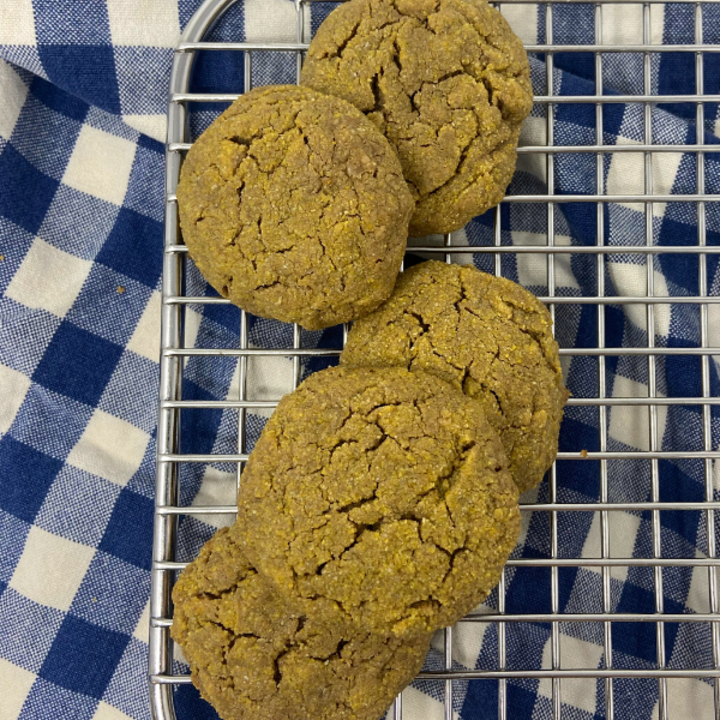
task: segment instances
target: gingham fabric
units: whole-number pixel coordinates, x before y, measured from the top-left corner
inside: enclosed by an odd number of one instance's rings
[[[150,718],[146,678],[158,367],[166,98],[172,49],[200,0],[1,0],[0,10],[0,367],[0,720]],[[213,31],[219,39],[295,40],[295,12],[292,0],[245,0]],[[663,104],[652,109],[652,142],[718,144],[720,117],[717,103],[705,103],[705,128],[696,128],[693,104]],[[184,452],[235,452],[236,410],[184,412]],[[206,347],[238,346],[239,310],[228,305],[188,308],[184,341]],[[662,556],[690,558],[708,556],[706,514],[686,511],[661,513]],[[708,612],[708,580],[705,568],[669,567],[663,570],[663,608],[670,613]],[[193,358],[186,365],[184,391],[187,399],[225,399],[237,392],[236,362]],[[667,624],[664,650],[669,668],[713,667],[708,624]],[[550,668],[551,629],[541,622],[506,625],[508,669]],[[506,612],[550,612],[550,569],[523,567],[507,572]],[[614,623],[612,663],[619,669],[656,667],[655,624]],[[702,413],[697,406],[658,408],[658,449],[703,450]],[[653,571],[642,567],[617,567],[611,572],[611,612],[654,612]],[[561,667],[599,668],[605,663],[601,624],[563,623],[560,627]],[[182,503],[234,502],[230,466],[185,466],[181,480]],[[702,460],[659,460],[660,501],[700,501],[706,498]],[[602,612],[600,569],[559,569],[559,612]],[[655,306],[655,345],[697,348],[701,338],[698,306]],[[650,513],[612,512],[609,550],[614,557],[652,556]],[[495,627],[474,622],[455,632],[455,668],[496,668],[498,637]],[[502,243],[544,245],[547,231],[547,205],[515,203],[502,208]],[[647,407],[608,407],[608,450],[648,450],[650,438]],[[695,246],[698,229],[694,204],[654,204],[653,243]],[[675,355],[656,358],[657,395],[688,397],[701,395],[700,359]],[[650,91],[665,94],[695,92],[695,56],[691,53],[652,55]],[[526,720],[551,717],[552,686],[549,680],[517,679],[507,683],[508,718]],[[600,557],[598,514],[570,512],[557,515],[561,549],[572,557]],[[693,193],[698,188],[694,153],[655,154],[652,177],[655,193]],[[654,260],[654,294],[698,294],[697,256],[659,255]],[[598,331],[596,306],[558,305],[555,326],[561,347],[595,347]],[[592,296],[598,291],[595,256],[557,255],[554,276],[557,295]],[[657,680],[615,680],[615,718],[631,720],[658,716]],[[624,355],[605,361],[609,397],[646,397],[649,379],[647,358]],[[568,203],[555,208],[555,237],[557,244],[595,245],[596,204]],[[603,680],[563,681],[561,717],[576,720],[605,718]],[[645,295],[648,275],[641,255],[607,255],[603,269],[606,294]],[[650,499],[650,461],[610,461],[609,501],[642,501]],[[558,500],[585,503],[599,498],[599,461],[563,462],[558,469]],[[560,95],[595,93],[595,66],[592,54],[556,54],[553,93]],[[617,103],[603,106],[603,144],[642,143],[645,137],[642,105]],[[555,158],[555,194],[596,193],[595,154],[560,154]],[[711,718],[712,684],[679,678],[668,683],[670,718]],[[454,682],[454,716],[468,720],[497,718],[497,682]],[[603,206],[605,244],[644,244],[644,207],[618,203]],[[557,105],[554,143],[572,145],[597,143],[594,105]],[[647,346],[647,325],[643,307],[606,307],[606,346]],[[277,398],[290,387],[293,361],[278,357],[249,363],[249,399]],[[695,42],[693,5],[651,6],[652,42]],[[242,60],[222,53],[203,59],[194,81],[194,90],[242,90]],[[593,43],[596,17],[592,5],[554,7],[554,43]],[[619,153],[605,158],[603,189],[610,194],[643,193],[643,156]],[[604,93],[643,93],[643,56],[607,54],[603,66]],[[561,450],[599,449],[598,409],[573,405],[562,424]],[[606,5],[603,10],[603,40],[612,43],[642,43],[642,6]],[[416,682],[404,697],[405,720],[442,718],[443,682]],[[542,296],[548,292],[544,257],[503,255],[502,272]],[[548,557],[551,549],[547,514],[528,513],[515,557]],[[545,7],[515,4],[502,10],[526,43],[545,42]],[[597,394],[598,360],[577,355],[564,363],[568,386],[576,398]],[[523,155],[510,191],[517,193],[546,193],[545,161],[538,155]],[[294,56],[277,54],[253,62],[253,83],[294,81]],[[254,319],[249,338],[255,346],[288,346],[292,340],[290,326]],[[190,518],[180,525],[180,558],[190,559],[215,528]],[[175,692],[179,720],[216,717],[187,684]],[[457,233],[459,242],[493,244],[492,212]],[[544,106],[538,105],[523,130],[523,145],[545,143]],[[703,15],[704,42],[720,43],[720,4],[705,3]],[[704,92],[720,93],[720,54],[704,55]],[[720,245],[720,216],[716,202],[706,204],[707,243]],[[720,156],[705,156],[705,190],[720,192]],[[302,335],[304,345],[338,346],[342,336],[334,329]],[[707,288],[712,295],[720,291],[717,254],[707,257]],[[531,59],[536,93],[546,94],[544,57]],[[709,307],[709,345],[720,346],[720,312]],[[332,7],[324,2],[309,7],[310,31],[316,28]],[[248,418],[249,449],[266,419],[259,413]],[[711,407],[711,448],[720,445],[720,414]],[[212,109],[200,107],[192,120],[197,132],[211,120]],[[717,358],[708,364],[711,395],[719,393]],[[190,292],[212,294],[197,273],[190,272]],[[525,500],[548,501],[546,482]],[[442,655],[433,650],[426,667],[442,668]],[[720,467],[715,464],[715,500],[720,499]],[[482,255],[477,266],[491,271],[491,258]],[[304,367],[305,374],[324,366],[314,359]],[[485,605],[497,608],[496,594]]]

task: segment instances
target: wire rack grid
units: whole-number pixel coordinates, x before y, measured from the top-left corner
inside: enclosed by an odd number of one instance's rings
[[[619,678],[651,678],[658,683],[658,720],[669,719],[668,681],[677,678],[705,678],[713,682],[713,717],[720,718],[720,606],[715,513],[720,507],[713,494],[713,462],[720,462],[720,452],[712,445],[711,410],[720,400],[710,394],[710,364],[720,348],[710,346],[709,306],[720,301],[720,297],[709,292],[707,258],[720,247],[706,244],[706,204],[720,200],[720,196],[705,193],[705,155],[718,147],[704,144],[699,132],[695,144],[653,143],[651,114],[658,97],[651,92],[651,55],[668,51],[693,53],[695,60],[695,87],[686,95],[662,96],[662,102],[694,103],[697,128],[705,127],[705,102],[720,102],[720,97],[703,93],[704,55],[720,51],[720,46],[703,43],[703,2],[675,0],[693,7],[695,43],[664,45],[652,42],[651,10],[660,0],[646,0],[642,6],[642,44],[603,44],[603,8],[624,0],[603,0],[587,6],[594,11],[595,35],[594,44],[553,44],[553,0],[535,0],[545,13],[545,43],[525,46],[545,61],[546,94],[535,96],[535,103],[545,107],[545,144],[524,145],[518,153],[540,157],[546,176],[546,193],[507,196],[503,203],[540,203],[546,206],[547,244],[503,244],[501,206],[495,210],[492,245],[480,247],[461,243],[455,235],[445,235],[443,244],[411,243],[408,251],[452,261],[483,253],[491,257],[495,273],[501,275],[505,257],[530,254],[544,258],[547,294],[541,298],[554,314],[563,305],[595,305],[598,318],[595,347],[560,348],[561,358],[587,356],[597,361],[597,395],[570,399],[569,404],[597,409],[599,432],[597,450],[559,453],[560,460],[594,459],[599,462],[599,502],[558,502],[556,465],[549,471],[547,501],[521,504],[522,513],[546,513],[549,517],[549,558],[511,558],[507,567],[542,567],[550,570],[550,611],[516,614],[506,612],[505,574],[498,587],[496,611],[468,616],[464,622],[495,626],[497,634],[497,664],[492,670],[459,670],[453,667],[453,645],[464,624],[444,630],[444,671],[422,672],[420,677],[444,686],[444,718],[452,719],[454,681],[496,679],[498,720],[508,719],[507,682],[511,679],[540,679],[550,682],[552,720],[561,718],[563,689],[579,677],[604,681],[604,716],[615,719],[614,681]],[[325,0],[296,0],[297,33],[295,42],[213,42],[202,39],[235,0],[207,0],[190,21],[174,56],[168,117],[164,267],[162,293],[162,341],[156,499],[150,629],[150,690],[152,711],[156,720],[174,719],[173,687],[190,682],[190,677],[173,673],[171,588],[177,571],[187,564],[176,559],[177,530],[179,517],[234,514],[235,506],[182,506],[179,501],[180,467],[183,463],[230,463],[235,465],[237,485],[246,459],[247,411],[273,408],[277,402],[247,399],[248,360],[278,356],[293,358],[293,388],[301,380],[301,362],[309,357],[338,356],[342,348],[302,348],[300,327],[294,325],[291,346],[271,348],[249,347],[247,315],[240,311],[238,346],[219,349],[184,346],[183,316],[188,306],[228,302],[222,298],[185,295],[186,248],[180,240],[175,193],[183,154],[189,148],[188,103],[220,103],[234,100],[238,94],[189,92],[194,58],[202,51],[232,51],[244,54],[244,89],[252,88],[252,58],[269,51],[294,54],[298,76],[307,44],[307,5]],[[643,188],[641,194],[555,194],[555,160],[559,153],[591,153],[595,158],[596,189],[604,189],[604,158],[623,151],[643,154]],[[185,454],[180,449],[180,416],[183,409],[236,409],[239,415],[236,454]],[[221,401],[182,400],[183,363],[192,356],[237,358],[238,400]],[[668,558],[662,556],[660,513],[666,510],[704,513],[707,538],[704,557]],[[665,623],[704,623],[712,633],[712,667],[667,668]],[[707,568],[707,611],[690,615],[666,612],[663,606],[663,569],[668,567]],[[508,669],[506,635],[509,624],[532,621],[551,625],[549,667],[545,669]],[[701,451],[660,450],[658,414],[670,405],[695,405],[701,408],[703,440]],[[643,566],[653,572],[655,609],[651,614],[612,612],[611,580],[614,569]],[[615,668],[613,661],[613,633],[625,622],[645,622],[655,624],[656,667],[644,669]],[[678,303],[698,306],[700,317],[700,345],[692,348],[655,346],[655,327],[657,306]],[[695,502],[662,502],[659,490],[659,461],[685,458],[700,461],[704,468],[704,500]],[[560,623],[596,623],[602,627],[603,662],[600,668],[567,668],[561,664]],[[680,201],[694,204],[698,229],[696,246],[653,244],[653,204]],[[652,557],[614,557],[611,552],[611,514],[618,511],[651,513]],[[559,571],[583,566],[597,569],[602,579],[598,613],[570,613],[560,611]],[[665,397],[657,391],[656,374],[658,359],[671,354],[696,357],[701,364],[702,391],[695,397]],[[654,295],[654,260],[660,252],[697,258],[699,278],[697,295]],[[608,449],[608,411],[620,405],[646,408],[649,431],[649,449],[635,452]],[[553,91],[554,57],[559,52],[593,53],[596,93],[558,97]],[[653,193],[653,155],[693,152],[697,160],[696,192],[681,194]],[[589,512],[599,517],[600,557],[569,557],[558,533],[558,513]],[[595,203],[597,245],[570,246],[556,242],[557,203]],[[645,295],[606,295],[605,259],[613,253],[643,255],[648,274]],[[631,146],[604,144],[603,105],[610,103],[639,103],[644,113],[644,138]],[[647,324],[646,347],[606,347],[606,308],[610,305],[640,306]],[[603,244],[606,203],[638,203],[644,205],[643,245]],[[598,293],[584,297],[556,295],[556,258],[569,255],[595,257]],[[630,95],[603,95],[603,61],[608,53],[631,53],[642,56],[642,93]],[[589,104],[595,108],[594,144],[555,145],[555,109],[562,103]],[[647,362],[648,397],[609,397],[606,364],[618,355],[637,356]],[[640,502],[612,502],[609,490],[616,462],[647,460],[651,469],[651,500]],[[396,720],[403,718],[402,695],[389,714]]]

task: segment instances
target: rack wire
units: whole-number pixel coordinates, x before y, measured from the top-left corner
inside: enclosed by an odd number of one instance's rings
[[[547,95],[535,96],[536,105],[546,106],[546,144],[521,146],[519,154],[543,157],[548,187],[546,193],[508,196],[502,203],[541,203],[547,206],[547,245],[502,245],[501,208],[496,208],[492,246],[461,245],[449,234],[441,245],[412,241],[408,251],[451,260],[482,252],[492,257],[495,274],[501,274],[503,258],[531,253],[546,258],[547,295],[542,297],[553,315],[563,305],[594,305],[597,309],[597,340],[593,348],[560,348],[561,356],[596,358],[598,371],[597,396],[569,399],[569,406],[596,407],[599,420],[598,450],[561,452],[558,460],[598,460],[600,467],[600,490],[598,502],[558,502],[557,465],[549,473],[548,501],[521,504],[522,513],[548,513],[551,549],[548,558],[513,558],[506,566],[550,569],[550,610],[531,614],[506,612],[506,575],[499,584],[496,611],[472,613],[458,626],[444,630],[443,670],[421,673],[421,678],[443,684],[445,720],[453,718],[454,683],[464,680],[498,680],[498,720],[508,720],[507,683],[514,678],[550,680],[552,720],[561,718],[563,688],[577,678],[604,680],[604,717],[615,720],[615,681],[620,678],[650,678],[658,680],[658,720],[669,719],[668,679],[703,678],[713,682],[713,717],[720,718],[720,605],[715,514],[720,508],[713,494],[713,462],[720,463],[720,451],[712,446],[711,411],[720,398],[710,396],[710,364],[720,348],[710,346],[709,307],[720,302],[720,296],[709,293],[707,258],[720,250],[706,242],[706,206],[720,200],[720,196],[705,193],[705,155],[719,147],[702,143],[700,132],[694,144],[654,144],[651,132],[652,106],[661,99],[652,93],[651,55],[668,52],[694,53],[696,74],[694,93],[662,97],[662,102],[695,103],[697,128],[705,127],[705,102],[720,102],[720,96],[703,93],[704,55],[720,52],[720,46],[703,44],[703,8],[708,2],[673,0],[694,7],[694,43],[668,45],[652,43],[650,8],[663,0],[645,0],[642,4],[642,42],[633,44],[603,44],[603,6],[625,4],[628,0],[601,0],[593,4],[595,35],[593,44],[552,44],[554,0],[532,0],[545,11],[545,42],[526,46],[527,51],[544,54]],[[189,93],[193,62],[198,52],[229,51],[244,53],[244,88],[252,87],[252,60],[265,52],[294,53],[298,76],[308,41],[305,28],[308,3],[325,0],[295,0],[297,30],[295,42],[216,42],[203,39],[235,0],[206,0],[188,25],[174,54],[168,117],[164,267],[162,293],[162,345],[150,632],[150,689],[152,712],[156,720],[174,720],[173,687],[190,682],[189,676],[173,674],[171,589],[175,573],[186,565],[176,555],[178,518],[234,514],[236,506],[180,506],[180,465],[186,463],[234,463],[237,484],[246,459],[247,412],[272,409],[278,402],[250,400],[247,396],[248,361],[252,358],[292,357],[293,388],[300,382],[302,361],[314,357],[337,357],[343,348],[302,348],[300,327],[293,327],[291,346],[278,348],[249,347],[247,314],[240,311],[239,346],[226,348],[184,347],[182,329],[187,305],[227,304],[224,298],[193,296],[184,293],[186,249],[180,241],[175,192],[183,155],[189,147],[188,102],[222,103],[236,99],[237,93]],[[610,154],[630,152],[643,154],[643,190],[641,194],[555,194],[555,161],[559,154],[594,153],[596,188],[604,188],[604,158]],[[235,409],[239,413],[236,454],[185,454],[180,449],[180,413],[186,409]],[[196,401],[182,400],[183,362],[192,357],[236,357],[238,365],[238,400]],[[664,511],[703,512],[707,535],[704,557],[670,558],[662,557],[660,513]],[[712,667],[667,668],[665,623],[700,623],[711,627]],[[691,614],[667,612],[663,605],[663,568],[707,568],[708,611]],[[528,621],[551,624],[549,669],[508,669],[507,626]],[[671,459],[702,460],[704,471],[704,501],[679,503],[659,500],[659,461]],[[654,623],[656,631],[656,668],[632,669],[614,667],[613,634],[621,623]],[[652,570],[655,607],[652,613],[612,612],[611,573],[613,568],[645,567]],[[702,450],[660,450],[657,415],[662,408],[691,405],[702,409]],[[653,244],[653,204],[679,201],[695,204],[699,237],[696,246]],[[690,304],[700,307],[700,347],[667,347],[655,345],[656,310],[659,305]],[[497,664],[493,670],[459,670],[453,667],[453,646],[466,623],[484,623],[497,631]],[[602,626],[602,668],[562,668],[560,623],[596,623]],[[559,573],[562,568],[594,567],[601,573],[600,611],[592,613],[561,612],[559,600]],[[652,557],[611,557],[611,512],[650,512],[652,533]],[[701,364],[702,394],[690,397],[659,397],[655,368],[660,357],[675,355],[698,358]],[[608,450],[608,409],[618,406],[648,408],[649,448],[645,451]],[[653,154],[694,153],[697,159],[696,192],[681,194],[653,194]],[[654,295],[654,260],[660,253],[698,258],[698,295]],[[556,96],[553,92],[554,56],[560,52],[593,53],[596,94]],[[558,513],[589,512],[599,516],[600,558],[569,557],[558,531]],[[597,244],[593,246],[557,245],[556,212],[558,203],[595,203]],[[643,295],[621,296],[606,294],[604,265],[608,256],[630,253],[646,258],[647,292]],[[645,206],[644,245],[604,245],[605,204],[636,203]],[[607,145],[603,133],[603,106],[608,103],[635,103],[643,106],[645,128],[643,141],[632,145]],[[648,327],[646,347],[606,347],[606,308],[611,305],[641,306]],[[609,490],[615,461],[648,460],[651,468],[651,499],[643,502],[611,502]],[[603,95],[603,62],[607,53],[639,53],[642,57],[642,92],[635,95]],[[595,257],[598,293],[584,297],[556,295],[556,258],[567,255]],[[607,360],[621,356],[646,358],[648,373],[648,397],[608,397]],[[568,103],[595,106],[594,145],[557,145],[554,141],[556,107]],[[390,713],[397,720],[403,717],[401,696]]]

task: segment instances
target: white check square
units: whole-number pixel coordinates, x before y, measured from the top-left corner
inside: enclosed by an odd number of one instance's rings
[[[62,180],[63,184],[116,205],[122,205],[125,196],[136,151],[136,143],[85,124],[81,130]]]
[[[214,507],[225,505],[234,507],[237,500],[237,488],[235,474],[221,471],[209,465],[204,474],[200,489],[192,502],[192,506],[210,506]],[[210,514],[203,516],[198,516],[200,520],[216,528],[232,525],[235,519],[234,514]]]
[[[609,428],[609,435],[614,439],[639,450],[646,451],[650,450],[650,434],[651,430],[650,417],[647,406],[637,405],[616,405],[611,408]],[[612,396],[616,398],[648,398],[648,386],[617,374],[614,380]],[[668,407],[659,405],[656,412],[657,420],[657,439],[658,446],[664,436],[668,411]]]
[[[420,690],[410,686],[403,691],[403,717],[414,718],[423,718],[423,720],[442,720],[446,717],[445,712],[444,703]],[[453,710],[452,715],[453,720],[459,720],[458,712]],[[393,718],[392,709],[387,714],[386,718]]]
[[[35,45],[37,41],[34,22],[34,12],[32,0],[13,0],[13,2],[0,2],[0,45]]]
[[[23,552],[10,581],[9,585],[30,600],[66,612],[70,607],[95,553],[94,549],[48,532],[34,525],[28,535]]]
[[[132,424],[100,410],[96,410],[81,437],[70,453],[67,460],[69,464],[124,487],[140,466],[150,439],[149,435]]]
[[[139,114],[134,113],[130,114],[123,113],[122,116],[124,122],[132,128],[164,144],[167,134],[167,123],[165,115]]]
[[[143,357],[155,362],[159,362],[160,352],[161,303],[161,296],[159,292],[154,291],[146,305],[144,310],[127,345],[127,349],[132,351]]]
[[[118,0],[107,0],[107,6],[112,42],[114,46],[176,47],[180,37],[180,29],[178,9],[176,0]]]
[[[0,657],[0,677],[3,681],[3,690],[0,694],[0,718],[9,719],[19,717],[24,703],[36,678],[35,674]]]
[[[30,379],[24,374],[13,369],[5,365],[0,364],[0,393],[2,397],[0,404],[0,434],[7,432],[11,426],[19,409],[23,402],[31,383]]]
[[[636,539],[640,527],[641,519],[638,515],[617,511],[608,514],[608,524],[609,558],[632,558]],[[582,550],[581,557],[586,558],[598,558],[602,557],[601,532],[601,519],[599,513],[594,513],[592,523]],[[612,567],[612,577],[624,582],[628,577],[629,566]],[[601,567],[588,567],[587,571],[601,573]]]
[[[0,136],[9,140],[19,117],[28,92],[28,88],[8,64],[0,59],[0,86],[3,92],[3,101],[0,105]],[[2,44],[3,13],[2,4],[0,4],[0,44]]]
[[[503,16],[508,22],[513,30],[525,44],[535,44],[537,40],[538,16],[538,4],[514,4],[503,4],[501,7],[501,12]]]
[[[596,644],[563,634],[560,638],[560,668],[582,668],[595,669],[599,666],[603,653],[603,648]],[[573,706],[591,714],[595,714],[596,706],[595,679],[572,678],[561,682],[561,697],[564,704]],[[552,698],[552,679],[544,678],[539,681],[538,694]],[[542,668],[551,668],[552,640],[548,639],[543,651]]]
[[[667,710],[667,718],[690,718],[694,720],[712,720],[717,717],[715,713],[713,686],[695,678],[670,678],[667,682],[668,705]],[[659,716],[659,708],[657,702],[651,716],[651,720],[657,720]]]
[[[38,237],[34,241],[8,287],[6,293],[8,297],[28,307],[35,309],[41,308],[60,318],[65,316],[75,301],[92,267],[92,262],[75,256],[60,250]]]
[[[296,40],[297,17],[293,4],[283,0],[263,0],[263,2],[249,2],[244,4],[244,24],[247,41],[260,42],[258,41],[292,42]],[[310,15],[307,11],[305,14],[307,34]]]

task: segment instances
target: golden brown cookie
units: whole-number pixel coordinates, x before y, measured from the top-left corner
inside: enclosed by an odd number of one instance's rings
[[[430,635],[418,636],[409,641],[369,634],[355,628],[336,613],[335,623],[323,624],[311,615],[299,613],[251,566],[238,545],[235,528],[222,528],[202,549],[198,557],[180,576],[173,590],[175,608],[172,636],[181,646],[191,668],[193,682],[224,720],[377,720],[407,683],[419,672],[429,646]]]
[[[333,11],[324,21],[310,45],[301,76],[302,84],[347,100],[365,113],[384,133],[398,153],[404,173],[417,204],[410,223],[411,236],[454,231],[501,200],[513,174],[520,126],[533,104],[527,57],[522,45],[500,13],[482,0],[350,0]]]
[[[516,283],[481,272],[469,265],[449,265],[435,260],[413,266],[399,276],[393,296],[373,313],[354,323],[341,358],[341,366],[397,366],[430,372],[453,383],[467,395],[480,401],[486,417],[499,434],[509,461],[509,468],[521,492],[538,485],[557,454],[559,428],[568,394],[563,384],[557,345],[552,335],[552,320],[545,306],[534,296]]]
[[[347,321],[369,312],[390,294],[404,253],[409,218],[413,204],[396,155],[378,129],[349,103],[303,87],[271,86],[249,91],[229,107],[191,147],[184,162],[177,193],[183,238],[202,275],[222,295],[252,313],[316,329]]]
[[[318,614],[329,601],[360,627],[404,637],[452,624],[478,604],[498,582],[504,563],[517,541],[520,523],[517,495],[499,439],[472,401],[446,382],[431,375],[393,368],[383,370],[335,368],[315,373],[281,401],[259,439],[243,473],[238,497],[240,540],[250,560],[288,599]]]

